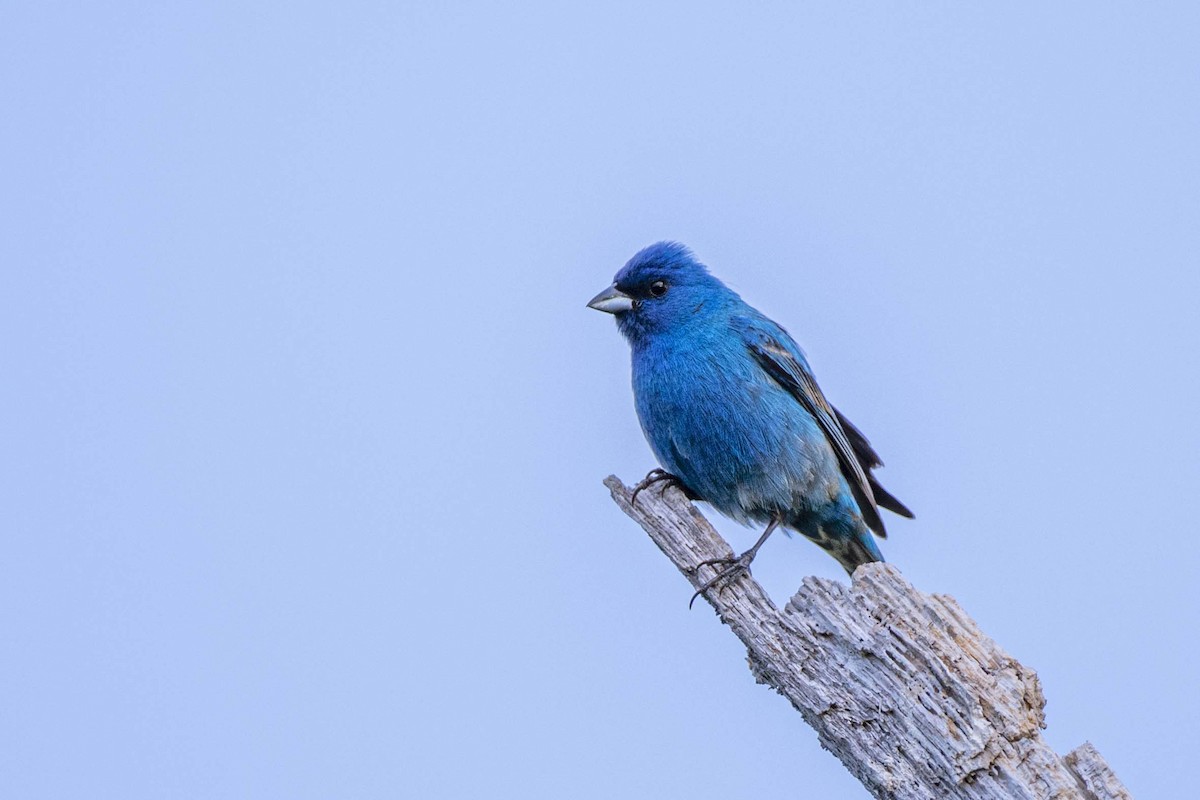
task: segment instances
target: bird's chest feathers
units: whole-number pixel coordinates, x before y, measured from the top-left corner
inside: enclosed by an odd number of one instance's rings
[[[684,343],[662,342],[635,356],[633,380],[638,414],[644,430],[663,460],[709,461],[718,458],[741,471],[763,458],[782,429],[771,431],[771,424],[787,426],[787,416],[774,407],[782,398],[781,392],[751,358],[739,341],[713,342],[698,336]]]
[[[701,339],[680,343],[669,341],[657,343],[634,355],[633,366],[633,380],[640,413],[659,418],[665,424],[672,418],[687,416],[725,417],[760,400],[766,387],[754,373],[757,368],[748,357],[727,346]]]
[[[634,354],[633,381],[638,414],[644,430],[661,461],[687,472],[685,461],[709,471],[729,471],[730,477],[767,471],[788,473],[788,480],[806,480],[815,463],[831,455],[814,419],[760,367],[738,337],[692,337],[687,342],[663,341]]]

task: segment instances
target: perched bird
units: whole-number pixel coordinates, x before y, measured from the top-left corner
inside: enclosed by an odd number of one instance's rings
[[[851,574],[859,564],[884,560],[871,534],[887,536],[879,507],[909,518],[914,514],[880,485],[870,471],[883,463],[864,435],[825,399],[801,350],[784,329],[749,305],[699,263],[688,248],[675,242],[659,242],[640,251],[617,273],[613,284],[588,302],[589,307],[612,314],[632,349],[632,383],[641,427],[663,470],[653,470],[634,492],[663,479],[678,483],[692,499],[704,500],[724,514],[744,524],[755,522],[768,526],[754,546],[736,559],[719,561],[725,565],[697,594],[747,568],[760,547],[778,526],[795,530],[827,551]]]

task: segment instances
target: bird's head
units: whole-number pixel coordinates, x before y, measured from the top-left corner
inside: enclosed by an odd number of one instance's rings
[[[716,310],[727,297],[736,297],[698,261],[687,247],[675,242],[659,242],[640,250],[616,275],[613,284],[591,300],[587,306],[615,315],[620,331],[632,342],[666,331],[682,327],[701,318],[704,313]]]

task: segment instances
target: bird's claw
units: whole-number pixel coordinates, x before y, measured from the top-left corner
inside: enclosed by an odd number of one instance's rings
[[[660,497],[670,485],[683,486],[678,477],[660,468],[654,468],[639,483],[635,485],[632,491],[629,504],[634,505],[640,492],[656,483],[662,483],[664,484],[660,492]]]
[[[748,552],[736,557],[725,557],[705,560],[697,564],[692,571],[695,575],[702,567],[723,564],[728,566],[697,589],[689,602],[689,610],[693,607],[695,600],[710,589],[719,584],[723,584],[720,589],[722,593],[729,585],[729,581],[741,572],[749,573],[749,565],[753,558],[753,552]]]

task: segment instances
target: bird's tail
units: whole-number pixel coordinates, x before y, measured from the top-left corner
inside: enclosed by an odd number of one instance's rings
[[[805,536],[818,545],[836,559],[851,576],[855,569],[862,564],[874,562],[881,562],[885,560],[872,535],[864,525],[861,530],[849,532],[849,534],[834,535],[820,526],[814,532],[802,531]]]
[[[871,533],[865,532],[838,543],[840,547],[836,550],[827,548],[830,554],[834,556],[848,573],[852,575],[857,567],[866,563],[881,562],[885,560]]]
[[[804,524],[805,521],[789,526],[823,549],[837,560],[851,576],[856,568],[866,563],[881,562],[885,560],[866,524],[858,520],[852,525],[839,520],[831,520],[821,524]]]

